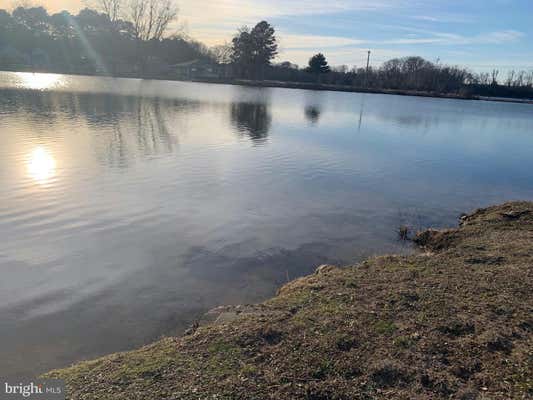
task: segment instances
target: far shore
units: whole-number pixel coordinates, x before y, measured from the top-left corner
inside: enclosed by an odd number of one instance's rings
[[[234,85],[258,87],[266,87],[296,89],[323,91],[334,91],[360,93],[381,94],[407,96],[423,97],[440,98],[462,100],[474,100],[489,101],[506,102],[528,104],[533,104],[533,99],[506,98],[504,97],[492,97],[472,95],[464,95],[456,93],[443,93],[427,91],[406,90],[398,89],[384,89],[357,87],[345,85],[341,85],[314,83],[261,80],[231,79],[192,79],[191,82],[204,83],[227,84]]]
[[[137,74],[120,74],[114,75],[94,74],[75,72],[47,71],[8,71],[0,71],[2,72],[49,73],[84,76],[118,78],[140,79],[153,80],[166,80],[171,81],[234,85],[256,87],[297,89],[306,90],[347,92],[358,93],[380,94],[421,97],[438,98],[461,100],[472,100],[502,102],[526,104],[533,104],[533,99],[527,99],[500,97],[493,97],[473,95],[468,95],[456,93],[442,93],[431,91],[423,91],[396,89],[387,89],[356,87],[347,85],[340,85],[320,83],[297,82],[266,80],[235,79],[227,78],[212,78],[182,79],[172,76],[149,76],[151,75],[140,76]]]

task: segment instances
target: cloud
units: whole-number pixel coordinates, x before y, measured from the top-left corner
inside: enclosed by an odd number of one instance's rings
[[[470,36],[462,35],[455,33],[434,31],[412,27],[396,26],[384,26],[394,31],[402,30],[407,32],[407,37],[374,41],[373,44],[396,45],[409,45],[424,44],[447,45],[454,45],[491,44],[495,45],[516,42],[526,35],[522,32],[510,29],[481,33]]]
[[[279,41],[281,48],[296,49],[313,49],[318,50],[326,48],[334,48],[359,45],[366,43],[367,41],[359,39],[334,36],[305,35],[293,34],[284,32],[280,32],[276,35],[280,38]]]
[[[475,21],[474,17],[458,14],[440,13],[436,15],[413,15],[409,18],[416,20],[425,22],[436,23],[470,23]]]
[[[418,15],[420,16],[412,16],[411,18],[418,20],[433,22],[438,22],[442,21],[440,19],[436,17],[430,16]]]
[[[211,0],[181,0],[180,5],[183,17],[192,21],[197,20],[226,21],[230,20],[248,23],[252,21],[256,22],[260,19],[283,16],[298,16],[318,14],[335,14],[350,11],[374,11],[392,8],[402,4],[404,0],[334,0],[327,2],[321,2],[314,0],[301,0],[297,1],[277,0],[264,1],[260,0],[219,0],[215,2]]]
[[[272,0],[268,1],[260,0],[180,0],[180,19],[186,22],[192,36],[210,45],[222,43],[231,37],[238,27],[245,25],[253,25],[263,19],[269,19],[279,17],[290,17],[301,18],[309,16],[340,14],[351,12],[373,12],[389,10],[401,6],[407,0],[332,0],[328,2],[324,2],[313,0]]]
[[[379,40],[370,40],[332,36],[298,35],[287,33],[279,33],[281,47],[286,51],[302,50],[309,49],[320,50],[357,47],[362,45],[375,46],[398,45],[412,45],[427,44],[455,46],[460,45],[483,44],[502,44],[516,41],[525,36],[522,32],[511,30],[503,30],[484,33],[473,36],[465,36],[453,33],[441,32],[434,32],[422,31],[428,34],[425,37],[408,35],[404,38],[399,38]]]
[[[520,39],[526,35],[522,32],[511,30],[506,30],[502,31],[491,32],[485,35],[477,36],[477,42],[489,43],[498,44],[516,41]]]
[[[280,33],[281,43],[279,59],[289,59],[303,66],[310,56],[318,51],[324,52],[332,65],[346,64],[351,65],[364,65],[368,48],[372,49],[372,65],[379,64],[391,58],[405,56],[405,51],[388,48],[386,46],[409,45],[413,46],[427,44],[447,46],[452,46],[457,51],[456,46],[489,44],[496,45],[514,42],[525,36],[522,32],[511,30],[494,31],[471,36],[466,36],[454,33],[430,31],[405,27],[399,27],[403,30],[415,32],[407,33],[405,38],[401,38],[378,40],[369,40],[330,36],[296,35],[288,33]],[[416,52],[423,55],[420,49]],[[367,48],[360,47],[367,44]]]

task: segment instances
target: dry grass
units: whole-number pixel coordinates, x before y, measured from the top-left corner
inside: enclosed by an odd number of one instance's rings
[[[342,268],[323,267],[315,274],[289,283],[280,289],[276,297],[229,322],[201,327],[183,338],[169,338],[135,351],[112,355],[95,361],[78,364],[65,370],[51,372],[48,376],[67,379],[71,399],[447,399],[524,399],[533,397],[533,299],[531,295],[533,279],[533,203],[510,203],[478,211],[464,218],[461,228],[443,231],[429,231],[418,235],[416,242],[425,248],[426,253],[410,256],[387,256],[371,259],[359,265]]]

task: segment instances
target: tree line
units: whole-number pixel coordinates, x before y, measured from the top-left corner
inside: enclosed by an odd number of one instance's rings
[[[11,13],[0,9],[0,68],[19,70],[28,68],[61,72],[98,73],[114,75],[175,78],[175,66],[194,60],[215,66],[220,73],[219,79],[269,80],[327,85],[341,85],[357,88],[397,90],[510,97],[533,97],[533,71],[509,71],[506,77],[498,71],[475,73],[465,68],[429,61],[417,56],[390,59],[378,67],[366,67],[330,66],[325,55],[321,52],[311,56],[307,65],[302,68],[290,62],[274,62],[278,54],[278,42],[274,26],[263,20],[252,27],[240,27],[229,44],[209,48],[170,29],[177,20],[178,10],[172,0],[94,0],[93,8],[85,8],[75,16],[65,11],[51,15],[42,7],[17,7]]]
[[[131,0],[126,3],[118,0],[99,0],[97,9],[85,8],[75,15],[65,11],[50,15],[44,7],[17,7],[11,12],[0,10],[0,68],[11,70],[42,70],[62,72],[118,74],[167,75],[172,72],[170,66],[193,59],[207,58],[207,49],[202,44],[186,39],[178,34],[168,34],[170,24],[177,19],[177,10],[171,0]]]
[[[347,66],[331,67],[324,54],[318,53],[310,57],[308,64],[303,68],[290,62],[272,63],[277,55],[277,41],[274,28],[264,20],[251,29],[247,27],[240,28],[230,44],[219,46],[211,50],[211,55],[217,62],[233,65],[233,77],[252,79],[265,79],[290,82],[312,83],[349,86],[362,89],[419,91],[424,92],[454,94],[465,96],[477,95],[528,98],[533,98],[533,71],[509,71],[506,77],[501,78],[498,70],[476,73],[462,67],[447,65],[437,62],[432,62],[417,56],[390,59],[378,67],[351,68]]]

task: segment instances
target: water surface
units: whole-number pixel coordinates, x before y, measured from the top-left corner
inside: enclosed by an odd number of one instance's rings
[[[205,311],[217,305],[256,302],[271,296],[281,283],[312,271],[319,263],[353,263],[373,254],[409,251],[397,239],[395,229],[403,223],[419,228],[454,224],[460,212],[510,199],[533,199],[533,107],[529,105],[332,92],[326,92],[40,74],[0,73],[0,329],[0,375],[30,375],[110,352],[133,348],[162,336],[179,333]]]

